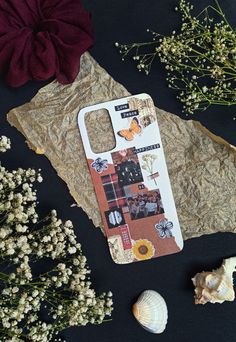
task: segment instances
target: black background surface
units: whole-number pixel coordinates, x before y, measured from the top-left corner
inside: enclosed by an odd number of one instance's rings
[[[236,341],[236,302],[195,307],[193,300],[193,287],[190,279],[197,271],[209,270],[220,265],[222,259],[236,254],[236,235],[229,233],[219,233],[187,241],[183,251],[178,254],[128,265],[117,265],[111,260],[105,239],[99,229],[95,229],[85,213],[80,208],[69,208],[73,201],[64,182],[56,174],[46,157],[38,156],[29,150],[22,135],[8,125],[5,114],[12,108],[29,101],[46,82],[31,82],[18,89],[9,88],[1,80],[0,85],[0,135],[4,134],[12,139],[12,150],[1,157],[2,164],[11,169],[18,167],[28,167],[41,168],[45,180],[38,188],[38,196],[41,203],[39,210],[43,216],[52,208],[57,209],[61,218],[72,220],[91,269],[93,284],[97,292],[112,290],[114,294],[114,305],[113,320],[102,325],[68,329],[63,336],[70,342],[111,342],[171,341],[186,342],[204,341],[231,342]],[[173,92],[167,88],[164,67],[156,61],[150,76],[138,73],[134,61],[121,62],[121,58],[114,46],[114,41],[123,42],[144,41],[148,36],[145,29],[150,28],[164,34],[169,34],[180,25],[178,14],[173,9],[178,2],[171,0],[101,0],[97,1],[83,0],[84,6],[92,12],[95,35],[95,44],[91,54],[114,78],[125,86],[133,94],[144,92],[149,93],[157,106],[185,118]],[[154,289],[161,293],[167,302],[169,313],[168,325],[164,333],[158,336],[148,333],[139,326],[133,317],[130,308],[137,297],[145,289]],[[192,116],[216,134],[221,136],[236,146],[236,121],[232,121],[236,114],[236,107],[212,107],[205,112]],[[233,25],[235,24],[236,0],[221,0],[222,7]],[[202,9],[212,1],[192,0],[198,11]]]

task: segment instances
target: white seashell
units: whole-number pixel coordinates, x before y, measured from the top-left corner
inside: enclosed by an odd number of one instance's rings
[[[207,302],[214,303],[222,303],[225,301],[233,301],[235,298],[235,294],[233,286],[233,274],[236,270],[236,257],[233,257],[223,260],[222,266],[218,269],[211,272],[205,272],[197,273],[192,280],[195,287],[195,304],[206,304]]]
[[[136,303],[132,306],[132,311],[136,320],[140,323],[142,327],[152,333],[158,334],[162,333],[165,329],[167,323],[168,315],[167,306],[165,301],[161,295],[155,291],[151,290],[146,290],[140,295]]]

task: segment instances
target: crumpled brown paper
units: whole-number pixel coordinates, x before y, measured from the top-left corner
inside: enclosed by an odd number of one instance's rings
[[[95,226],[102,226],[101,217],[87,166],[80,135],[77,125],[77,114],[80,109],[86,106],[119,98],[129,95],[128,91],[120,84],[113,80],[111,76],[91,57],[88,52],[82,56],[80,73],[73,84],[63,86],[55,81],[41,89],[31,102],[12,110],[8,114],[8,121],[24,134],[31,147],[35,150],[46,155],[59,175],[66,183],[77,204],[82,207],[93,221]],[[197,122],[183,120],[178,117],[157,108],[156,113],[160,129],[175,201],[184,239],[221,231],[236,231],[236,149],[220,138],[213,135]],[[91,142],[98,149],[105,146],[107,142],[111,143],[112,136],[109,132],[109,120],[107,115],[99,115],[93,113],[88,119]],[[98,134],[93,134],[94,127],[98,130]]]

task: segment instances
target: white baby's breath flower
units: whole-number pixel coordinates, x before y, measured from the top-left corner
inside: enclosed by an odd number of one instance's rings
[[[53,209],[49,217],[34,226],[34,222],[38,222],[38,217],[36,209],[37,199],[36,192],[33,187],[33,182],[42,181],[41,174],[33,169],[21,169],[10,171],[0,165],[0,213],[1,217],[0,228],[0,262],[9,263],[11,268],[11,273],[4,274],[4,270],[0,275],[0,283],[2,299],[0,306],[0,317],[4,331],[0,333],[0,341],[7,342],[21,342],[26,339],[33,342],[50,342],[54,334],[71,325],[85,325],[89,323],[101,323],[106,315],[110,315],[112,310],[111,301],[106,302],[104,294],[97,296],[94,290],[90,288],[91,284],[87,277],[90,272],[87,268],[86,259],[82,254],[80,245],[77,241],[71,220],[64,222],[57,217],[57,212]],[[53,321],[49,324],[39,320],[42,307],[46,303],[46,309]],[[54,260],[51,270],[44,270],[45,262],[37,262],[44,257]],[[5,137],[0,144],[0,152],[2,144],[7,142]],[[60,329],[57,322],[60,318]]]
[[[187,114],[192,114],[197,110],[205,110],[211,105],[223,105],[227,106],[236,104],[235,88],[236,74],[235,70],[236,52],[235,44],[236,38],[236,31],[227,20],[225,15],[217,0],[215,6],[208,6],[197,15],[193,15],[193,6],[186,0],[180,0],[177,9],[181,16],[182,22],[180,30],[172,32],[171,36],[164,36],[151,30],[147,30],[151,35],[151,39],[145,43],[115,44],[122,55],[122,61],[130,54],[133,60],[138,61],[137,66],[138,70],[148,75],[152,67],[152,64],[156,57],[159,57],[160,61],[166,65],[168,86],[179,93],[177,97],[183,105],[183,111]]]
[[[9,139],[5,136],[1,136],[0,139],[0,152],[4,152],[3,153],[7,151],[7,150],[11,148],[11,144],[10,139]]]
[[[68,250],[69,254],[75,254],[76,252],[76,247],[69,247]]]

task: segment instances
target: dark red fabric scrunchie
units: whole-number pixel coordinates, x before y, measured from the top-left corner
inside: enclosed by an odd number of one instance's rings
[[[60,83],[65,84],[73,82],[79,71],[81,55],[92,46],[93,40],[91,17],[89,13],[84,10],[79,0],[0,0],[0,75],[4,75],[8,84],[15,87],[20,86],[32,79],[37,80],[46,80],[55,76]]]

